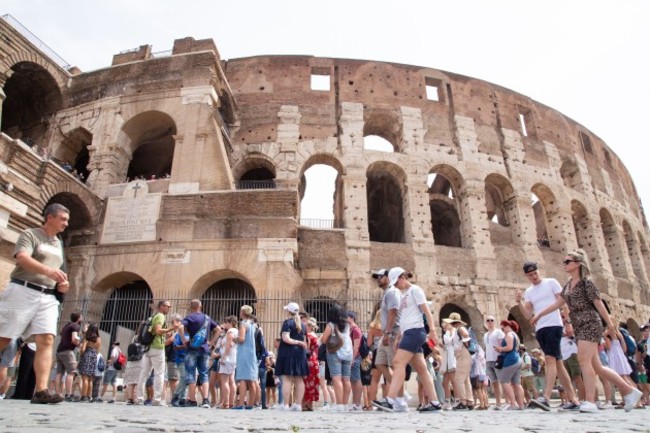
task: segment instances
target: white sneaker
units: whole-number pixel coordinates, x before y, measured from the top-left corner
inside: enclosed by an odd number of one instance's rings
[[[595,403],[590,402],[586,401],[583,401],[580,405],[579,411],[582,413],[594,413],[598,412],[598,408]]]
[[[302,408],[300,404],[294,404],[290,407],[290,411],[302,412]]]
[[[289,405],[279,405],[278,408],[278,410],[283,411],[290,411],[291,409]]]
[[[362,411],[362,409],[359,405],[355,404],[353,404],[348,410],[348,412],[358,412]]]
[[[598,408],[602,410],[611,409],[614,407],[611,402],[610,402],[606,401],[608,402],[599,402],[599,404],[597,404]]]
[[[627,412],[631,411],[636,405],[642,396],[644,394],[639,390],[635,388],[632,391],[623,397],[624,403],[624,410]]]
[[[394,405],[394,412],[409,412],[409,410],[408,406],[404,401],[404,403],[396,401]]]

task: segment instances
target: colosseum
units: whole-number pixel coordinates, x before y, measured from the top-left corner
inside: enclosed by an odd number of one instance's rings
[[[213,40],[177,39],[170,52],[154,53],[148,44],[114,55],[110,66],[87,73],[66,65],[17,23],[0,18],[0,96],[2,100],[0,148],[0,283],[6,282],[13,266],[12,249],[20,230],[40,225],[45,205],[58,201],[71,209],[71,224],[63,236],[72,286],[62,312],[80,308],[114,338],[125,339],[155,299],[170,298],[181,313],[190,298],[203,298],[208,311],[218,318],[250,302],[263,322],[274,325],[282,319],[282,305],[293,299],[321,321],[330,302],[345,301],[368,319],[381,294],[370,278],[370,269],[399,265],[411,270],[432,301],[435,320],[455,311],[480,330],[483,314],[518,318],[513,292],[528,285],[520,265],[526,260],[536,260],[545,275],[566,281],[561,264],[565,252],[582,246],[589,255],[595,280],[615,320],[626,322],[634,336],[650,316],[650,270],[649,231],[633,181],[617,155],[591,131],[561,113],[514,91],[471,77],[420,66],[304,56],[261,56],[223,61]],[[311,193],[332,208],[323,218],[303,218],[302,200]],[[333,176],[309,176],[308,170],[324,166]],[[524,340],[532,343],[530,327],[523,326]]]

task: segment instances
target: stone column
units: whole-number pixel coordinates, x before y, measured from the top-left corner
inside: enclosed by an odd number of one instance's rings
[[[94,151],[88,165],[89,175],[88,184],[95,193],[100,197],[104,197],[110,184],[126,182],[126,177],[131,157],[124,149],[116,144],[114,144],[101,151]]]
[[[530,195],[526,196],[518,195],[505,202],[504,205],[509,220],[513,243],[522,247],[527,258],[538,261],[541,257],[537,243],[535,216],[531,203]]]
[[[277,176],[276,181],[285,188],[293,188],[297,189],[300,183],[299,174],[300,167],[298,166],[297,159],[298,145],[300,134],[300,129],[301,115],[298,106],[282,105],[277,115],[278,119],[277,130],[277,144],[279,147],[279,153],[274,159],[278,161],[277,168]]]

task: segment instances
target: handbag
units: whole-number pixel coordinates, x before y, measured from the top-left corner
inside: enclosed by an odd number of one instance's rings
[[[339,331],[336,326],[332,325],[332,331],[326,343],[326,348],[329,353],[334,353],[338,351],[342,347],[344,342],[343,337]]]
[[[502,352],[503,353],[500,353],[495,361],[494,366],[495,369],[502,369],[505,358],[507,354]]]

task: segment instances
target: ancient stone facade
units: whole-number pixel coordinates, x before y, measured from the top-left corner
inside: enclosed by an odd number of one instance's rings
[[[93,299],[90,314],[100,315],[107,299],[126,286],[144,284],[154,297],[197,298],[226,280],[246,287],[255,299],[329,300],[379,297],[369,278],[369,269],[399,265],[411,270],[434,303],[434,318],[457,310],[478,327],[485,313],[519,316],[512,308],[514,290],[528,285],[520,268],[525,259],[539,261],[544,274],[566,281],[560,264],[566,251],[582,247],[590,256],[594,278],[617,320],[628,321],[634,331],[650,317],[648,228],[631,177],[613,151],[589,130],[560,113],[518,93],[481,80],[429,68],[377,62],[294,56],[263,56],[223,61],[212,40],[179,39],[165,56],[153,55],[149,46],[115,55],[111,66],[87,73],[60,68],[8,24],[0,19],[0,88],[3,92],[0,181],[14,188],[0,192],[3,280],[11,268],[11,247],[21,229],[37,224],[44,205],[56,200],[72,208],[71,226],[65,235],[73,296]],[[307,187],[305,172],[317,164],[336,169],[332,224],[315,228],[300,219],[301,200]],[[386,139],[391,151],[372,150],[364,144],[369,135]],[[260,300],[257,314],[273,314]]]

